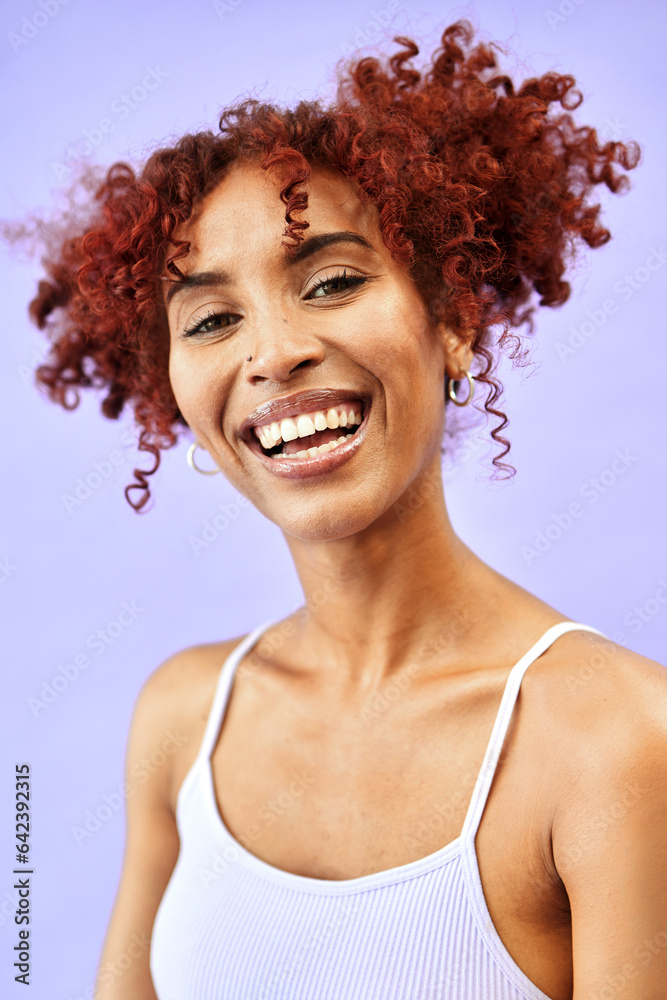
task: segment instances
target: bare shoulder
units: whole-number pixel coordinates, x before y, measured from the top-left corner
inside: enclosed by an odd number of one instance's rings
[[[531,704],[531,716],[542,731],[542,741],[566,782],[566,788],[578,787],[583,768],[586,774],[597,759],[614,761],[619,754],[639,753],[652,740],[659,740],[667,735],[667,668],[658,662],[634,652],[598,634],[582,630],[574,630],[560,636],[553,644],[526,672],[521,689]]]
[[[632,651],[608,639],[582,630],[565,634],[556,641],[531,679],[526,675],[535,718],[540,727],[545,759],[553,768],[554,782],[553,855],[560,875],[569,874],[573,865],[590,852],[601,851],[606,837],[620,831],[622,818],[629,812],[639,827],[649,822],[648,815],[642,819],[643,808],[654,808],[657,801],[653,791],[667,787],[667,668],[662,664]]]
[[[603,636],[583,630],[574,630],[559,637],[543,658],[545,667],[538,672],[541,695],[554,707],[573,738],[578,734],[590,740],[603,737],[620,724],[627,735],[657,726],[664,727],[667,708],[667,666],[634,652]],[[616,728],[616,742],[621,733]]]
[[[145,767],[159,766],[163,773],[164,794],[174,810],[177,794],[184,778],[195,759],[201,743],[222,667],[226,659],[244,637],[240,635],[224,641],[194,645],[178,651],[167,658],[148,676],[138,695],[133,713],[132,730],[142,749],[142,759]],[[161,768],[163,762],[169,766]]]
[[[535,686],[554,702],[548,716],[553,730],[545,737],[558,779],[551,828],[551,875],[563,888],[571,916],[574,980],[588,997],[609,981],[609,970],[619,971],[622,957],[624,975],[634,980],[632,997],[660,996],[667,974],[667,958],[662,941],[667,913],[667,859],[663,834],[667,812],[667,667],[595,634],[573,633],[561,637],[562,647],[545,670],[543,683]]]

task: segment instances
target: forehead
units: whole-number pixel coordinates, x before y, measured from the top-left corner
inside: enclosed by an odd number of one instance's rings
[[[263,171],[255,161],[234,161],[220,182],[196,207],[191,218],[176,229],[175,238],[190,240],[191,248],[186,260],[188,270],[204,257],[227,256],[233,252],[234,257],[284,253],[280,246],[286,225],[285,216],[286,207],[279,197],[283,182],[280,167]],[[302,232],[307,236],[333,230],[351,230],[368,237],[379,233],[377,207],[371,202],[361,202],[356,194],[357,184],[333,169],[312,164],[310,177],[300,189],[308,193],[308,206],[305,210],[292,212],[293,218],[307,221],[310,227]],[[373,243],[381,249],[380,236]]]

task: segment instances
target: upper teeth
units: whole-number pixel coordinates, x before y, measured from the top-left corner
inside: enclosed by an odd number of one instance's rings
[[[267,449],[273,448],[282,441],[288,441],[308,436],[318,431],[356,425],[361,423],[361,404],[356,402],[348,404],[341,404],[325,411],[320,410],[298,415],[253,428],[263,447]]]

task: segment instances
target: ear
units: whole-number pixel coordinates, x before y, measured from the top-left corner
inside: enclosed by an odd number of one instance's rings
[[[456,381],[464,378],[464,371],[469,371],[474,357],[474,353],[471,346],[474,338],[472,331],[467,331],[463,334],[456,333],[442,323],[438,323],[438,332],[445,351],[445,373],[452,380]]]

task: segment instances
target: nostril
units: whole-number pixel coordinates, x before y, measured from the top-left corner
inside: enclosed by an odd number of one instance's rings
[[[319,363],[313,358],[307,358],[296,364],[291,370],[290,374],[304,368]]]

